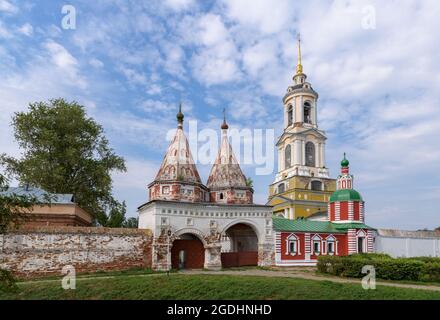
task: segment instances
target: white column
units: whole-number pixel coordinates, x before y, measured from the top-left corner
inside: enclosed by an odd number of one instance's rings
[[[304,120],[304,111],[303,100],[303,96],[301,96],[300,99],[300,106],[299,108],[301,117],[300,115],[300,118],[301,122],[304,122],[305,118]]]
[[[317,115],[317,101],[315,98],[314,103],[314,124],[316,125],[318,124]]]
[[[282,151],[280,148],[278,151],[278,172],[282,171],[282,163],[281,165],[282,157]]]
[[[288,124],[288,108],[286,104],[284,107],[284,127],[287,128]]]
[[[281,156],[280,171],[283,171],[285,168],[285,163],[284,158],[285,152],[284,154],[284,149],[281,149]]]
[[[291,207],[290,210],[290,219],[293,220],[294,218],[294,208]]]
[[[317,159],[316,166],[318,167],[322,167],[322,154],[321,149],[322,143],[318,143],[317,154]]]
[[[324,167],[326,165],[325,162],[325,143],[321,143],[321,167]]]
[[[301,141],[299,140],[295,140],[294,143],[294,151],[293,149],[294,155],[294,164],[298,165],[299,164],[301,163]]]
[[[303,165],[304,166],[306,162],[305,159],[305,141],[303,140],[301,140],[301,165]]]

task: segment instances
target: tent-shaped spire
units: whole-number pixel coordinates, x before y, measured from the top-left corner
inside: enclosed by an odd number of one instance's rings
[[[181,109],[181,103],[177,117],[178,126],[174,137],[168,148],[155,179],[157,181],[174,181],[196,183],[201,184],[201,180],[193,159],[187,138],[186,137],[183,130],[183,120],[184,116]]]
[[[216,160],[211,170],[207,184],[208,188],[215,190],[227,188],[249,188],[246,183],[246,179],[234,154],[228,139],[228,126],[226,120],[226,116],[221,127],[222,131],[221,144]]]

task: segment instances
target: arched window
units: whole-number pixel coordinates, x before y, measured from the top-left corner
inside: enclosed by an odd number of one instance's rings
[[[301,254],[300,245],[300,239],[293,234],[286,239],[286,254],[294,255]]]
[[[291,167],[291,146],[289,145],[287,145],[285,149],[285,169],[287,169]]]
[[[317,191],[321,191],[322,189],[322,182],[318,181],[312,181],[311,184],[311,190]]]
[[[315,145],[311,142],[307,142],[305,146],[305,150],[306,166],[315,167]]]
[[[283,183],[279,185],[278,186],[278,193],[283,193],[285,190],[285,184]]]
[[[220,193],[219,195],[219,199],[222,200],[224,199],[224,197],[223,193]]]
[[[322,239],[319,235],[315,235],[312,239],[312,253],[315,255],[320,255],[321,253],[321,243]]]
[[[304,122],[307,123],[312,123],[311,118],[311,103],[308,101],[307,100],[304,104],[304,109],[303,107],[304,113]]]
[[[367,252],[366,239],[367,234],[362,230],[359,230],[357,233],[357,253],[363,253]]]
[[[330,255],[334,255],[336,251],[336,239],[331,235],[326,238],[327,244],[327,254]]]
[[[289,105],[288,110],[288,126],[292,125],[293,121],[293,109],[292,105]]]

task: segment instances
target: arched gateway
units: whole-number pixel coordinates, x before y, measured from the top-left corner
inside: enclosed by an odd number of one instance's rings
[[[139,207],[139,228],[152,229],[154,236],[152,258],[153,268],[157,270],[168,270],[172,268],[196,268],[217,269],[224,267],[247,265],[274,265],[274,239],[272,233],[272,207],[253,204],[253,190],[249,181],[244,175],[228,141],[228,126],[225,118],[221,127],[221,145],[218,155],[210,173],[206,187],[202,184],[191,154],[188,142],[183,131],[183,114],[180,107],[177,115],[178,127],[154,181],[148,185],[150,201]]]

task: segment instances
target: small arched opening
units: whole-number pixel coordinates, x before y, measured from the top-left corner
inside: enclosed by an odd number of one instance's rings
[[[244,223],[237,223],[230,227],[223,233],[222,240],[222,251],[221,255],[222,267],[226,268],[231,267],[250,266],[254,266],[258,265],[258,236],[252,227]]]
[[[289,105],[288,110],[288,126],[291,126],[293,122],[293,109],[292,105]]]
[[[315,167],[315,147],[314,143],[309,141],[309,142],[306,143],[305,148],[305,154],[306,166],[313,167]]]
[[[285,149],[285,169],[287,169],[291,167],[291,146],[289,145],[287,145]]]
[[[176,238],[173,242],[171,250],[171,261],[173,269],[202,269],[204,266],[205,253],[205,249],[203,244],[201,240],[196,236],[190,233],[181,234],[177,239]]]
[[[312,123],[311,114],[311,103],[308,101],[307,100],[304,104],[304,110],[303,108],[304,116],[304,122],[307,123]]]

